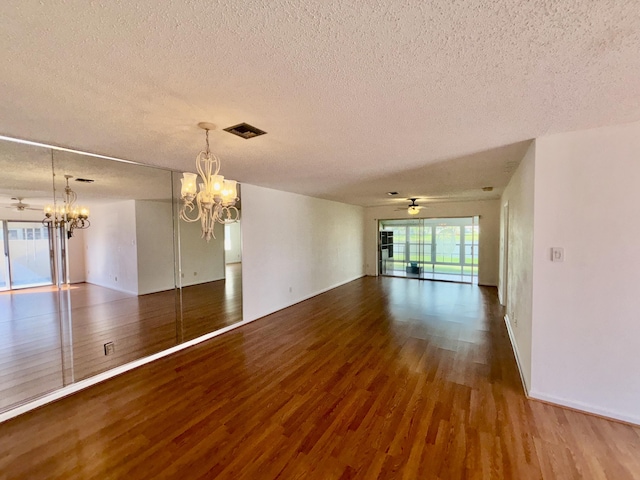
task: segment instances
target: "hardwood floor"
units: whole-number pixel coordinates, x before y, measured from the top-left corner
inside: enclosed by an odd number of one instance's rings
[[[53,287],[44,287],[0,293],[0,410],[60,388],[70,383],[169,348],[179,343],[219,329],[242,320],[241,264],[234,264],[227,267],[227,279],[183,288],[180,296],[173,290],[138,296],[88,284],[76,284],[66,287],[60,292]],[[108,356],[103,355],[106,342],[115,342],[115,353]]]
[[[389,278],[363,278],[191,348],[139,368],[0,425],[0,479],[101,478],[188,478],[271,479],[390,478],[623,479],[640,478],[640,429],[530,400],[524,397],[494,288]]]

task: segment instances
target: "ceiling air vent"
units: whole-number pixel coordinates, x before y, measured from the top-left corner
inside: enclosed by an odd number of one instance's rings
[[[243,123],[223,129],[228,132],[243,138],[248,139],[256,137],[268,133],[264,131],[257,128],[246,123]]]
[[[80,178],[76,178],[75,180],[76,182],[87,183],[92,183],[96,181],[92,179]]]

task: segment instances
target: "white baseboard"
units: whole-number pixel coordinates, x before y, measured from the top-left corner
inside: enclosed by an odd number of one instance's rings
[[[355,276],[344,281],[339,282],[333,285],[316,292],[308,295],[298,300],[293,304],[288,306],[296,304],[314,297],[354,281],[367,276],[363,272],[362,274]],[[288,307],[283,308],[289,308]]]
[[[521,364],[519,351],[515,340],[515,336],[510,324],[508,314],[505,314],[504,318],[507,329],[514,353],[524,391],[527,398],[540,401],[562,407],[568,408],[589,414],[593,414],[598,416],[631,424],[640,426],[640,417],[625,414],[602,408],[578,401],[558,397],[534,390],[527,387]]]
[[[640,417],[637,416],[624,414],[578,401],[557,397],[533,390],[529,391],[529,398],[560,406],[587,413],[635,425],[640,426]]]
[[[325,288],[310,294],[297,298],[290,303],[282,306],[279,306],[272,310],[268,310],[257,314],[259,316],[252,318],[254,319],[261,318],[272,314],[285,309],[302,302],[314,297],[322,294],[346,284],[367,276],[365,273],[363,273],[358,275],[337,283]],[[243,311],[243,316],[245,316],[244,309]]]
[[[514,354],[524,392],[528,399],[530,397],[529,390],[525,378],[520,360],[520,356],[517,344],[513,330],[512,330],[508,315],[509,314],[505,314],[504,319],[510,340]]]

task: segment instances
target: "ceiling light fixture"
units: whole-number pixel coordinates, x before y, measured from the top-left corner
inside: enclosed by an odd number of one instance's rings
[[[183,203],[180,212],[180,217],[183,221],[192,222],[201,221],[202,231],[202,237],[209,241],[211,237],[215,238],[214,227],[216,223],[225,224],[237,222],[240,213],[235,206],[237,199],[237,182],[233,180],[225,180],[223,175],[219,175],[220,161],[209,149],[209,131],[216,128],[214,124],[202,122],[197,125],[206,131],[206,150],[200,152],[196,158],[196,168],[200,177],[196,173],[184,172],[181,181],[181,196]],[[189,215],[197,208],[196,217]]]
[[[45,219],[41,222],[46,226],[51,226],[55,228],[64,228],[67,234],[68,239],[72,238],[74,229],[87,229],[90,225],[89,218],[89,208],[76,205],[77,195],[69,186],[69,179],[74,177],[65,174],[66,184],[64,192],[63,204],[57,207],[51,204],[44,206]]]

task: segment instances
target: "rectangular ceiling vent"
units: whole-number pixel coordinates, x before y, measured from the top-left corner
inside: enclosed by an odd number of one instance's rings
[[[248,139],[256,137],[268,133],[264,131],[257,128],[246,123],[243,123],[223,129],[228,132],[243,138]]]

